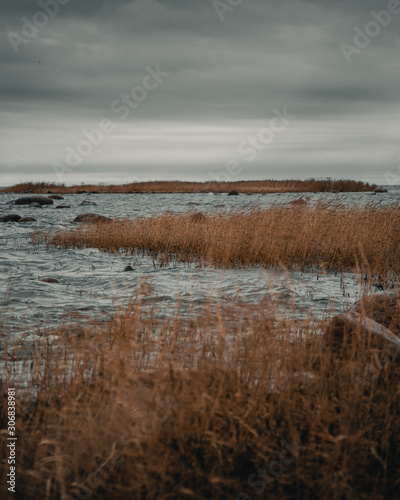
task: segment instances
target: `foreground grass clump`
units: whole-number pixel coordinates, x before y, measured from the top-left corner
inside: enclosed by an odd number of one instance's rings
[[[50,190],[55,193],[64,194],[95,190],[101,193],[200,193],[208,191],[219,193],[228,193],[234,189],[242,193],[309,192],[358,192],[373,191],[377,186],[360,181],[346,180],[328,180],[308,179],[306,180],[288,180],[276,181],[272,180],[250,181],[218,182],[209,181],[205,182],[163,181],[136,182],[123,185],[101,185],[67,186],[60,184],[26,182],[4,189],[3,192],[22,193],[28,191],[38,194],[45,194]]]
[[[397,362],[377,364],[377,351],[369,348],[363,341],[356,345],[345,363],[340,362],[325,347],[311,325],[271,321],[274,311],[270,304],[225,310],[217,309],[184,319],[177,308],[170,319],[160,319],[159,311],[144,312],[139,297],[125,310],[121,310],[110,323],[59,326],[57,343],[43,338],[27,358],[21,357],[21,349],[9,348],[4,371],[9,374],[18,359],[26,359],[22,370],[27,385],[24,392],[17,386],[17,430],[18,440],[17,499],[189,499],[245,499],[256,498],[289,499],[380,499],[400,497],[400,372]],[[7,428],[6,401],[3,397],[0,416],[1,428]],[[3,459],[0,466],[1,489],[6,485],[7,464]],[[3,391],[16,384],[5,377]],[[2,451],[5,447],[6,433],[2,433]]]
[[[347,271],[360,270],[363,274],[385,282],[400,275],[400,207],[380,208],[370,206],[362,208],[325,204],[314,206],[274,206],[267,210],[242,211],[226,213],[217,212],[210,215],[198,213],[168,214],[130,221],[115,221],[106,225],[81,226],[52,233],[33,234],[33,242],[44,242],[63,248],[83,248],[92,247],[111,252],[126,251],[151,255],[163,265],[174,261],[222,267],[255,266],[259,265],[267,267],[282,266],[289,269],[298,268],[304,269],[315,268],[327,270]]]

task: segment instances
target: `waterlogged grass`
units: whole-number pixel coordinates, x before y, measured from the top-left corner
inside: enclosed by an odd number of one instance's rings
[[[385,355],[358,331],[345,358],[339,358],[323,340],[324,324],[284,318],[279,303],[268,300],[256,305],[236,304],[222,308],[217,304],[205,304],[202,312],[182,315],[179,306],[172,306],[168,319],[156,305],[151,309],[142,307],[146,287],[108,322],[60,325],[57,331],[41,332],[41,339],[33,346],[5,347],[2,392],[17,384],[10,377],[14,363],[20,362],[28,383],[24,393],[17,388],[18,480],[16,499],[192,499],[373,499],[400,498],[400,362]],[[65,248],[95,247],[108,252],[140,252],[152,255],[161,265],[171,261],[228,267],[255,265],[346,270],[351,269],[386,278],[399,275],[400,208],[354,208],[320,204],[313,208],[307,205],[279,207],[253,212],[165,214],[147,219],[75,226],[62,231],[33,234],[33,241]],[[0,464],[1,488],[5,489],[9,467],[5,459]],[[0,416],[1,429],[7,429],[6,400],[4,396]],[[2,433],[4,451],[7,435]]]
[[[36,194],[46,194],[49,190],[55,193],[63,194],[74,193],[81,191],[97,191],[101,193],[201,193],[207,191],[219,193],[228,193],[233,190],[243,193],[323,192],[359,192],[372,191],[377,187],[364,182],[349,180],[326,180],[308,179],[306,180],[289,180],[277,181],[269,180],[225,182],[195,182],[173,181],[160,181],[138,182],[121,185],[101,185],[67,186],[59,184],[40,182],[36,183],[32,182],[23,183],[4,189],[3,192],[21,193],[31,191]]]
[[[369,206],[361,208],[319,203],[315,206],[274,206],[267,210],[239,211],[227,213],[219,212],[211,214],[192,213],[180,214],[165,214],[144,219],[115,221],[108,224],[82,225],[56,232],[32,234],[33,243],[43,242],[61,248],[95,248],[109,252],[124,252],[150,254],[161,266],[173,262],[228,268],[248,266],[281,267],[285,269],[318,269],[337,271],[356,271],[362,273],[363,277],[383,284],[397,280],[400,274],[400,208],[396,206],[381,208]]]
[[[167,319],[162,320],[158,311],[144,312],[139,296],[127,308],[120,310],[108,324],[90,323],[58,328],[58,341],[47,342],[45,334],[23,366],[36,399],[23,398],[17,386],[17,499],[79,499],[88,498],[108,500],[143,499],[242,499],[260,498],[283,499],[382,499],[400,497],[400,371],[395,361],[379,364],[376,352],[362,341],[354,346],[346,362],[339,361],[324,345],[311,323],[273,322],[274,303],[245,308],[217,309],[185,319],[180,316],[179,308]],[[1,429],[7,428],[6,394],[11,382],[7,375],[2,382]],[[9,468],[5,460],[6,433],[2,433],[3,459],[0,464],[1,488],[4,493]],[[10,373],[21,352],[8,349],[4,374]]]

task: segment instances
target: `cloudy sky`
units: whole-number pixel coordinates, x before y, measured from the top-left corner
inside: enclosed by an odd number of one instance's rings
[[[325,177],[362,179],[380,184],[400,183],[399,164],[400,4],[398,0],[144,0],[41,0],[0,0],[0,186],[26,180],[62,181],[68,184],[86,182],[122,182],[151,179],[251,179]],[[379,14],[379,25],[371,12],[387,11]]]

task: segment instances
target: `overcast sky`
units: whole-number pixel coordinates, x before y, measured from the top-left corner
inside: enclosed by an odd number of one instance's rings
[[[396,0],[222,0],[218,3],[212,0],[46,0],[0,0],[0,186],[26,180],[62,181],[68,184],[86,182],[125,182],[150,179],[252,179],[325,177],[362,179],[380,184],[399,183],[400,41],[400,3]],[[378,12],[390,8],[399,13],[380,13],[381,25],[375,23],[371,10]],[[356,27],[375,36],[359,35],[355,46]],[[90,144],[84,133],[104,128],[102,133],[92,132]]]

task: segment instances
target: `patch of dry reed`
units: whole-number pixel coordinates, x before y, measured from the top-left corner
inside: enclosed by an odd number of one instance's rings
[[[59,342],[51,344],[42,339],[25,365],[35,396],[33,402],[17,396],[17,428],[18,440],[17,499],[169,499],[246,499],[250,498],[301,499],[371,499],[400,498],[400,390],[398,365],[382,366],[370,378],[364,371],[375,355],[362,341],[343,365],[326,350],[310,324],[277,323],[271,322],[272,309],[258,306],[241,311],[235,308],[194,315],[184,320],[178,310],[168,319],[161,320],[157,310],[144,314],[138,298],[127,309],[121,310],[109,324],[59,327]],[[1,488],[6,484],[7,464],[3,459],[0,466]],[[6,405],[3,397],[0,416],[1,428],[6,429]],[[8,349],[6,364],[9,370],[19,355]],[[6,436],[2,434],[2,454]]]
[[[305,192],[359,192],[372,191],[377,187],[361,181],[347,180],[328,180],[308,179],[306,180],[285,180],[277,181],[271,180],[249,181],[219,182],[154,181],[129,183],[124,185],[101,185],[67,186],[63,184],[57,184],[42,182],[26,182],[4,189],[3,192],[23,193],[27,191],[31,191],[36,194],[46,194],[49,190],[55,193],[62,194],[75,193],[83,190],[89,192],[96,191],[102,193],[200,193],[210,191],[218,193],[228,193],[233,190],[243,193],[260,194],[264,193]]]
[[[196,213],[176,214],[165,214],[144,219],[116,221],[106,225],[84,225],[52,233],[34,233],[33,242],[42,242],[62,248],[84,248],[91,247],[110,252],[124,251],[133,253],[137,252],[150,255],[162,265],[172,262],[192,263],[228,268],[243,266],[283,267],[289,269],[318,269],[340,271],[359,271],[365,276],[379,280],[383,283],[397,278],[400,273],[400,207],[379,208],[369,206],[361,208],[319,203],[315,206],[274,206],[267,210],[239,211],[226,213],[218,212],[209,215]]]

